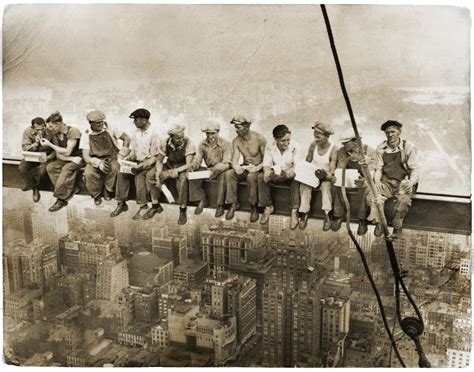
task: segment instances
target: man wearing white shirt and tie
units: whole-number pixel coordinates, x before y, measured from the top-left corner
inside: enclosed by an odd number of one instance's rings
[[[270,216],[274,210],[270,193],[270,183],[285,184],[290,186],[291,213],[290,228],[295,229],[298,224],[298,209],[300,205],[299,182],[295,180],[295,163],[301,160],[301,152],[298,144],[291,140],[291,132],[286,125],[280,124],[273,129],[274,142],[267,144],[264,155],[263,162],[263,174],[259,174],[257,178],[258,184],[258,194],[259,205],[265,207],[260,223],[264,224],[268,222]]]

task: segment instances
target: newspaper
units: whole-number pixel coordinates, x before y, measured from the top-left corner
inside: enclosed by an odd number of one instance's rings
[[[132,168],[136,166],[137,164],[138,163],[122,159],[118,159],[118,160],[120,167],[120,171],[121,173],[132,174]]]
[[[202,171],[188,172],[187,176],[188,180],[207,179],[209,179],[211,172],[208,170],[200,170]]]
[[[22,152],[24,160],[28,162],[37,162],[41,163],[46,162],[47,154],[46,152],[34,152],[24,151]]]
[[[317,169],[315,165],[310,163],[306,161],[300,161],[295,164],[295,180],[299,182],[310,186],[316,188],[320,186],[320,180],[316,177],[315,172]]]

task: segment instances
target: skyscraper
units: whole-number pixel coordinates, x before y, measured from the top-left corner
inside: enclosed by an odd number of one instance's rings
[[[97,264],[96,295],[96,299],[113,300],[121,293],[122,289],[128,287],[129,283],[128,268],[127,261],[122,259],[118,261],[114,259],[107,259]]]

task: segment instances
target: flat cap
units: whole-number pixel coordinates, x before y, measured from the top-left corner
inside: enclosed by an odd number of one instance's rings
[[[230,122],[230,124],[236,125],[237,124],[251,124],[252,122],[252,121],[248,116],[242,115],[238,115],[240,116],[234,116]]]
[[[86,115],[86,119],[90,122],[100,122],[106,119],[106,118],[105,114],[100,111],[95,110],[90,112]]]
[[[135,119],[136,118],[140,118],[147,119],[147,121],[150,117],[150,112],[147,110],[143,108],[140,108],[136,110],[129,115],[129,118]]]
[[[41,117],[37,117],[33,119],[32,118],[31,125],[33,126],[34,124],[45,125],[45,120]]]
[[[330,135],[334,134],[334,132],[331,125],[329,124],[318,121],[317,121],[313,124],[312,129],[313,129],[323,133],[329,136]]]
[[[204,132],[216,132],[220,130],[220,126],[219,123],[215,122],[209,122],[202,126],[201,131]]]
[[[399,122],[394,120],[389,120],[382,124],[381,129],[383,131],[385,131],[388,127],[393,126],[400,128],[402,128],[403,125]]]
[[[167,132],[167,134],[171,136],[174,135],[179,134],[184,132],[185,128],[183,125],[177,124],[173,124]]]
[[[345,143],[349,142],[354,139],[356,139],[356,136],[354,132],[353,128],[348,128],[344,130],[341,135],[340,138],[341,143]],[[359,129],[359,136],[362,136],[362,133]]]
[[[62,122],[63,120],[62,116],[59,111],[54,111],[46,120],[47,123],[53,122],[51,123],[58,122]]]

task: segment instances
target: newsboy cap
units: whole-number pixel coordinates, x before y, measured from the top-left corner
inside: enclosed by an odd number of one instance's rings
[[[323,133],[329,136],[330,135],[334,134],[334,132],[331,125],[329,124],[318,121],[317,121],[313,124],[312,129],[313,129]]]
[[[179,134],[184,132],[185,128],[183,125],[177,124],[173,124],[167,132],[167,134],[171,136],[174,135]]]
[[[239,124],[251,124],[252,122],[252,121],[249,117],[242,115],[238,115],[240,116],[234,116],[230,122],[230,123],[234,125]]]
[[[398,129],[402,128],[403,125],[399,122],[394,120],[389,120],[382,124],[381,129],[383,131],[385,131],[388,127],[393,126],[400,128]]]
[[[135,119],[136,118],[140,118],[147,119],[147,121],[150,117],[150,112],[147,110],[143,108],[140,108],[136,110],[129,115],[129,118]]]
[[[58,122],[62,122],[63,120],[62,116],[59,111],[57,111],[53,113],[46,119],[47,124],[48,123],[53,122],[51,123]]]
[[[342,133],[340,137],[340,140],[342,144],[349,142],[354,139],[356,139],[356,136],[354,132],[353,128],[346,128]],[[362,136],[362,133],[359,129],[359,136]]]
[[[208,122],[202,126],[201,131],[204,132],[216,132],[220,130],[220,126],[219,123],[215,122]]]
[[[34,124],[45,125],[45,120],[41,117],[37,117],[33,119],[32,118],[31,125],[33,126]]]
[[[95,110],[90,112],[86,115],[86,119],[90,122],[100,122],[105,120],[106,118],[105,114],[100,111]]]

